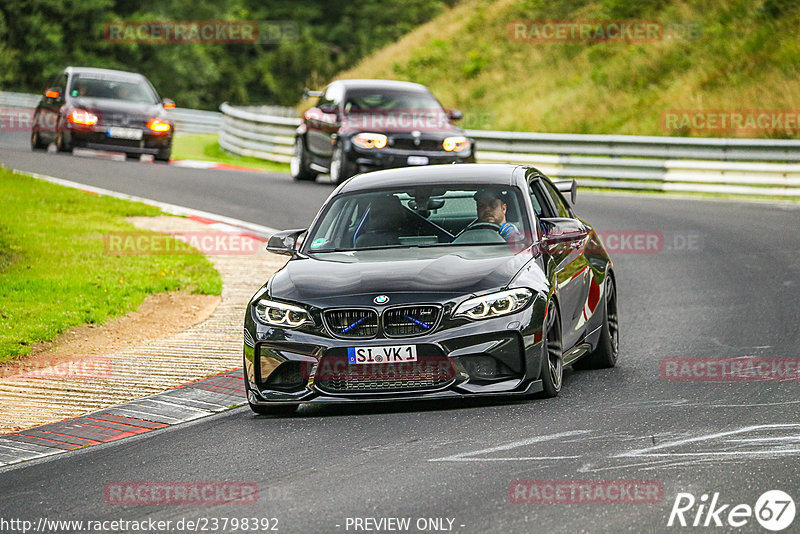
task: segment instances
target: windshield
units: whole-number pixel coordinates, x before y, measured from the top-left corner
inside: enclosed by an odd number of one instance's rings
[[[332,202],[306,240],[306,252],[311,254],[385,248],[442,247],[462,245],[479,246],[511,246],[515,251],[526,247],[530,233],[519,191],[515,188],[492,186],[449,186],[421,186],[396,190],[374,191],[343,195]]]
[[[73,78],[70,88],[70,95],[74,97],[101,98],[101,99],[120,100],[137,103],[155,104],[159,101],[151,86],[143,79],[132,79],[99,74],[77,74]]]
[[[364,112],[394,112],[411,110],[443,113],[443,109],[437,100],[429,93],[422,91],[413,91],[374,89],[357,89],[348,91],[345,103],[345,112],[353,113]]]

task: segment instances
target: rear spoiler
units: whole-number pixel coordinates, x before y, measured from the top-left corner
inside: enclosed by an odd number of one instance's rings
[[[575,205],[576,200],[577,188],[577,183],[574,179],[572,180],[561,180],[553,182],[557,189],[565,196],[569,199],[571,204]]]

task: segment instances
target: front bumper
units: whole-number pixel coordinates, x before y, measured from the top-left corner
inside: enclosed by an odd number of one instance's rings
[[[138,140],[113,138],[108,136],[109,126],[97,125],[90,127],[76,127],[72,125],[68,125],[66,132],[69,142],[75,147],[94,149],[135,154],[144,154],[157,155],[160,151],[171,148],[173,134],[171,129],[167,134],[154,133],[147,128],[142,128],[142,139]]]
[[[354,164],[359,172],[363,172],[420,165],[428,165],[462,163],[475,163],[474,151],[462,153],[439,151],[417,151],[386,148],[377,150],[361,150],[351,145],[351,149],[347,155],[348,160]],[[424,158],[425,163],[420,163],[420,158]]]
[[[285,403],[418,400],[493,395],[523,395],[541,391],[542,331],[543,307],[536,305],[511,315],[482,321],[468,322],[439,329],[423,336],[399,338],[380,338],[360,340],[335,339],[322,330],[318,333],[268,327],[253,320],[248,312],[245,324],[244,366],[249,402],[255,405]],[[348,347],[417,345],[419,365],[349,365],[341,358]],[[359,389],[340,385],[359,383]]]

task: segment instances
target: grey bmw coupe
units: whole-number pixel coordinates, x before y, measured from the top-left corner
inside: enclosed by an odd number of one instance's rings
[[[594,369],[615,366],[618,353],[618,319],[614,267],[595,230],[574,214],[574,182],[555,183],[533,167],[507,165],[459,164],[385,170],[355,176],[339,186],[329,197],[308,229],[284,231],[270,237],[267,250],[292,257],[250,300],[244,319],[244,369],[248,402],[255,413],[288,413],[307,402],[385,401],[499,395],[556,397],[561,389],[564,365]]]

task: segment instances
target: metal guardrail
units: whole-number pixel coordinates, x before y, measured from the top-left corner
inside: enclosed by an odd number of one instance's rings
[[[219,143],[222,148],[238,155],[254,157],[276,162],[288,163],[292,153],[294,138],[294,131],[300,123],[300,119],[295,116],[295,110],[291,108],[283,108],[275,106],[259,107],[233,107],[224,102],[220,107],[223,117],[222,125],[219,136]]]
[[[553,178],[580,178],[580,186],[630,190],[650,190],[800,197],[800,157],[800,140],[699,138],[644,136],[560,134],[467,130],[468,135],[476,141],[477,161],[531,164]],[[291,156],[294,130],[300,123],[292,108],[238,108],[223,102],[220,108],[224,118],[220,132],[220,144],[224,149],[237,154],[280,162],[288,162]]]
[[[800,141],[784,140],[580,135],[469,131],[478,148],[477,157],[479,161],[531,164],[552,177],[579,179],[582,186],[632,190],[650,190],[736,194],[763,196],[800,196],[800,164],[792,163],[800,160]]]
[[[206,133],[218,133],[222,122],[222,116],[221,112],[198,110],[183,108],[176,108],[167,112],[169,117],[175,122],[176,132],[193,134]],[[33,94],[9,92],[0,91],[0,118],[5,119],[12,115],[19,115],[25,112],[31,112],[39,102],[40,96]]]

